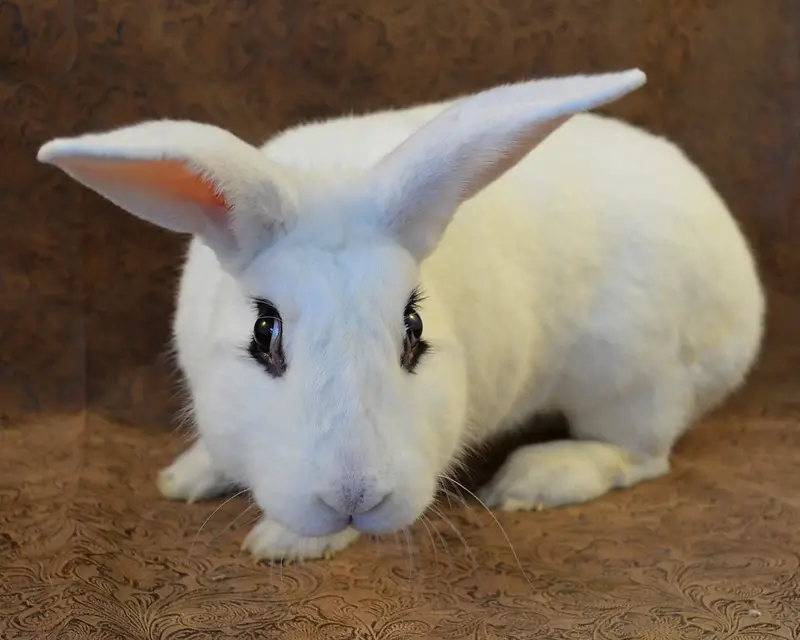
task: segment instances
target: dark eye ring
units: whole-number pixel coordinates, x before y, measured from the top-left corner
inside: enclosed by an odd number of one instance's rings
[[[260,350],[267,355],[278,355],[280,351],[282,327],[282,323],[279,317],[276,315],[262,315],[258,317],[254,326],[253,333],[253,339]]]
[[[404,323],[405,323],[406,337],[411,344],[415,344],[421,340],[423,329],[423,323],[419,314],[415,311],[406,313]]]
[[[255,305],[257,309],[257,318],[253,327],[252,338],[247,349],[250,356],[271,376],[275,378],[281,377],[285,373],[287,366],[283,349],[283,324],[279,311],[271,304],[262,300],[256,300]]]

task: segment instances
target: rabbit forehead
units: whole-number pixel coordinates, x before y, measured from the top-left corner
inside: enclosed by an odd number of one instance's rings
[[[291,321],[308,312],[349,310],[353,314],[375,314],[377,322],[385,313],[392,317],[401,311],[413,289],[418,285],[418,266],[408,253],[393,243],[375,238],[353,238],[334,245],[287,238],[259,256],[244,273],[242,278],[244,289],[251,297],[269,300],[279,308],[286,321]]]

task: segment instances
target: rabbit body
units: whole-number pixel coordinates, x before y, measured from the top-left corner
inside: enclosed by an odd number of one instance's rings
[[[299,197],[306,218],[244,269],[229,269],[202,234],[192,239],[180,284],[174,326],[175,349],[191,395],[199,437],[194,445],[159,475],[163,494],[180,500],[212,497],[237,484],[250,487],[267,514],[245,540],[252,553],[267,558],[316,558],[345,548],[363,531],[388,531],[408,525],[422,512],[463,452],[545,410],[562,411],[570,421],[572,439],[518,448],[478,496],[492,509],[537,509],[585,502],[666,473],[673,444],[684,432],[743,383],[760,350],[765,303],[754,259],[736,222],[704,174],[671,142],[621,121],[589,112],[572,115],[469,197],[462,197],[442,229],[403,237],[413,260],[355,223],[372,190],[353,197],[335,186],[356,180],[432,122],[438,123],[456,100],[410,108],[336,118],[292,127],[262,145],[263,156],[294,175],[315,176],[312,195]],[[290,385],[291,355],[281,397],[253,400],[264,373],[253,366],[243,375],[229,355],[255,320],[246,296],[273,276],[306,291],[295,307],[283,289],[273,289],[283,304],[283,331],[301,333],[303,311],[334,322],[336,313],[346,316],[341,332],[352,331],[348,341],[309,324],[304,336],[327,335],[306,357],[332,360],[311,370],[318,383],[302,393]],[[395,356],[378,353],[390,344],[368,336],[394,321],[382,296],[400,297],[414,283],[424,295],[419,307],[428,346],[412,373],[378,373]],[[323,503],[347,514],[350,526],[326,526],[300,489],[315,467],[335,495],[317,489]],[[437,164],[421,162],[396,189],[395,199],[437,173]],[[302,345],[289,344],[300,368]],[[492,138],[474,153],[493,151]],[[445,135],[431,151],[449,144]],[[344,489],[359,488],[358,500]],[[335,427],[328,416],[342,414]],[[285,423],[260,427],[258,421]]]
[[[463,346],[469,392],[468,412],[481,440],[496,430],[518,425],[537,411],[552,409],[572,415],[584,408],[591,412],[621,391],[650,377],[658,387],[676,375],[681,381],[668,403],[681,405],[686,419],[678,433],[663,434],[669,444],[691,422],[710,409],[740,383],[756,357],[761,342],[764,300],[753,257],[740,229],[707,178],[674,143],[616,119],[590,113],[576,114],[508,172],[460,207],[434,253],[421,264],[422,290],[439,299],[458,343]],[[263,152],[283,165],[330,174],[364,171],[452,102],[448,101],[414,108],[332,119],[289,129],[264,145]],[[207,250],[197,262],[188,261],[184,284],[196,279],[198,285],[220,276],[217,262]],[[649,452],[652,443],[628,443]],[[176,324],[176,337],[191,330]]]

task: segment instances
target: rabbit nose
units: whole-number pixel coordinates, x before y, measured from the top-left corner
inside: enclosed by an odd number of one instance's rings
[[[390,492],[364,482],[352,482],[344,484],[336,485],[319,492],[318,497],[323,503],[336,512],[349,517],[363,514],[375,509],[388,499]]]

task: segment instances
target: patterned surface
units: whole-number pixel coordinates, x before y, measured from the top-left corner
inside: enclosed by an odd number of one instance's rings
[[[797,638],[800,634],[800,523],[799,416],[790,396],[768,408],[759,404],[759,383],[726,412],[700,427],[680,446],[672,473],[659,481],[612,494],[585,506],[528,514],[496,514],[497,521],[477,506],[446,508],[447,521],[435,516],[413,528],[408,539],[401,535],[361,541],[330,561],[287,566],[258,565],[238,548],[257,514],[245,499],[177,506],[158,497],[152,477],[182,446],[179,435],[128,427],[89,414],[45,418],[0,430],[0,635],[4,638],[331,638],[397,640],[411,638],[574,638],[666,640],[676,638]]]
[[[4,244],[0,262],[0,638],[166,638],[221,637],[398,639],[403,638],[800,638],[800,555],[798,339],[800,164],[800,49],[800,5],[794,0],[482,0],[427,2],[420,0],[105,0],[0,1],[0,147],[3,159],[0,188]],[[210,120],[255,142],[303,118],[434,99],[526,76],[635,66],[646,69],[651,83],[612,111],[679,140],[715,179],[753,240],[771,289],[772,352],[748,391],[682,443],[670,476],[582,507],[535,514],[497,514],[498,523],[480,508],[447,510],[449,523],[433,516],[405,537],[363,541],[329,562],[282,568],[256,565],[237,549],[255,515],[243,498],[217,504],[177,505],[158,499],[152,476],[181,448],[181,437],[170,429],[174,388],[162,355],[182,241],[123,214],[34,159],[36,148],[50,137],[164,116]]]

